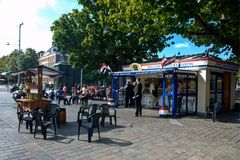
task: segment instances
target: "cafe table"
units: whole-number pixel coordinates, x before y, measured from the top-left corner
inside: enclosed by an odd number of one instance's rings
[[[36,108],[39,108],[44,110],[45,106],[46,106],[51,103],[52,100],[46,99],[33,100],[31,99],[17,99],[18,104],[20,104],[24,109],[28,110],[32,110]]]

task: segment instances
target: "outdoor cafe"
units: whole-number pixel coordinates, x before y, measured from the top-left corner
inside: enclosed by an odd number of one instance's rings
[[[236,74],[239,68],[239,65],[231,62],[224,61],[215,57],[200,54],[198,55],[179,57],[169,57],[164,61],[163,59],[157,62],[143,63],[135,63],[123,66],[123,71],[115,72],[111,73],[112,79],[112,94],[118,106],[124,104],[124,87],[127,83],[129,81],[133,83],[136,78],[140,77],[143,88],[142,93],[142,105],[147,108],[151,107],[152,100],[149,89],[151,82],[158,86],[158,98],[156,106],[165,110],[165,113],[173,117],[194,114],[205,115],[207,107],[212,106],[217,103],[223,113],[234,109],[235,92],[235,80]],[[171,63],[164,63],[169,61]]]
[[[45,106],[51,103],[51,100],[43,98],[43,90],[42,80],[43,76],[47,76],[52,77],[60,76],[62,73],[58,71],[48,67],[41,65],[40,66],[24,71],[25,77],[26,94],[27,94],[25,98],[17,99],[17,102],[23,107],[30,110],[34,109],[37,107],[44,109]]]
[[[25,75],[26,89],[27,94],[25,98],[18,99],[16,100],[18,104],[17,110],[17,114],[19,122],[18,128],[18,132],[20,132],[20,127],[23,121],[27,122],[26,123],[26,127],[30,126],[30,131],[32,134],[34,130],[34,138],[39,127],[41,127],[41,131],[45,140],[47,136],[47,128],[53,125],[54,133],[56,137],[57,131],[56,126],[59,127],[61,123],[66,123],[66,108],[61,108],[58,104],[52,103],[52,100],[43,98],[43,89],[42,82],[43,76],[47,76],[52,77],[61,76],[63,73],[48,67],[41,65],[36,68],[30,69],[24,72]],[[91,143],[91,138],[93,134],[93,127],[98,129],[99,140],[100,139],[99,120],[101,118],[101,126],[104,127],[106,117],[110,119],[110,124],[112,124],[112,119],[113,117],[116,127],[117,121],[117,114],[115,109],[109,104],[104,103],[102,104],[94,104],[90,104],[80,105],[79,111],[76,115],[77,120],[78,124],[78,141],[80,137],[80,128],[88,129],[88,142]],[[36,127],[33,130],[33,121]]]

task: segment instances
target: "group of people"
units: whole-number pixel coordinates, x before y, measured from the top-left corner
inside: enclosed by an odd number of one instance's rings
[[[133,86],[129,81],[126,88],[125,89],[125,106],[126,108],[130,106],[135,105],[136,111],[134,116],[139,117],[137,116],[142,116],[142,107],[141,103],[142,97],[142,85],[140,81],[140,78],[137,78],[136,82],[133,83]],[[158,98],[158,87],[153,81],[150,85],[151,102],[152,108],[155,108],[157,104]]]
[[[139,117],[137,116],[142,116],[142,107],[141,103],[142,95],[142,85],[140,81],[140,78],[138,78],[134,84],[133,82],[133,86],[129,81],[126,88],[125,97],[125,107],[129,107],[131,105],[135,104],[136,109],[135,114],[134,116]]]
[[[108,91],[112,89],[109,87],[101,89],[100,87],[96,86],[88,86],[87,84],[83,84],[82,86],[78,84],[75,84],[71,89],[71,95],[68,96],[68,90],[66,85],[60,85],[56,92],[56,97],[58,101],[59,105],[60,103],[60,101],[63,100],[64,104],[68,104],[68,105],[72,103],[72,104],[77,103],[80,101],[83,104],[88,104],[88,100],[91,99],[98,97],[101,99],[104,97],[109,98],[111,92]]]

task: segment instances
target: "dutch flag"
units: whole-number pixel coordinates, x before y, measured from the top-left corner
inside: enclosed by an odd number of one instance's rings
[[[107,65],[104,63],[101,64],[100,72],[103,74],[108,73],[109,75],[112,71],[109,65]]]

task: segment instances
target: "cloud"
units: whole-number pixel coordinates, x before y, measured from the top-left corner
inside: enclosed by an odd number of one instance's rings
[[[50,30],[51,22],[47,19],[42,17],[39,12],[43,9],[47,7],[47,8],[54,9],[57,4],[57,0],[23,0],[25,1],[17,0],[0,0],[0,20],[1,24],[0,33],[0,57],[8,54],[14,50],[14,49],[18,49],[19,41],[19,24],[23,22],[24,23],[21,29],[21,49],[25,50],[27,48],[34,48],[37,52],[43,50],[47,50],[51,46],[52,42],[52,33]],[[9,42],[10,45],[5,45]]]
[[[185,42],[183,43],[178,43],[173,46],[176,48],[190,48],[190,47],[189,43]]]

